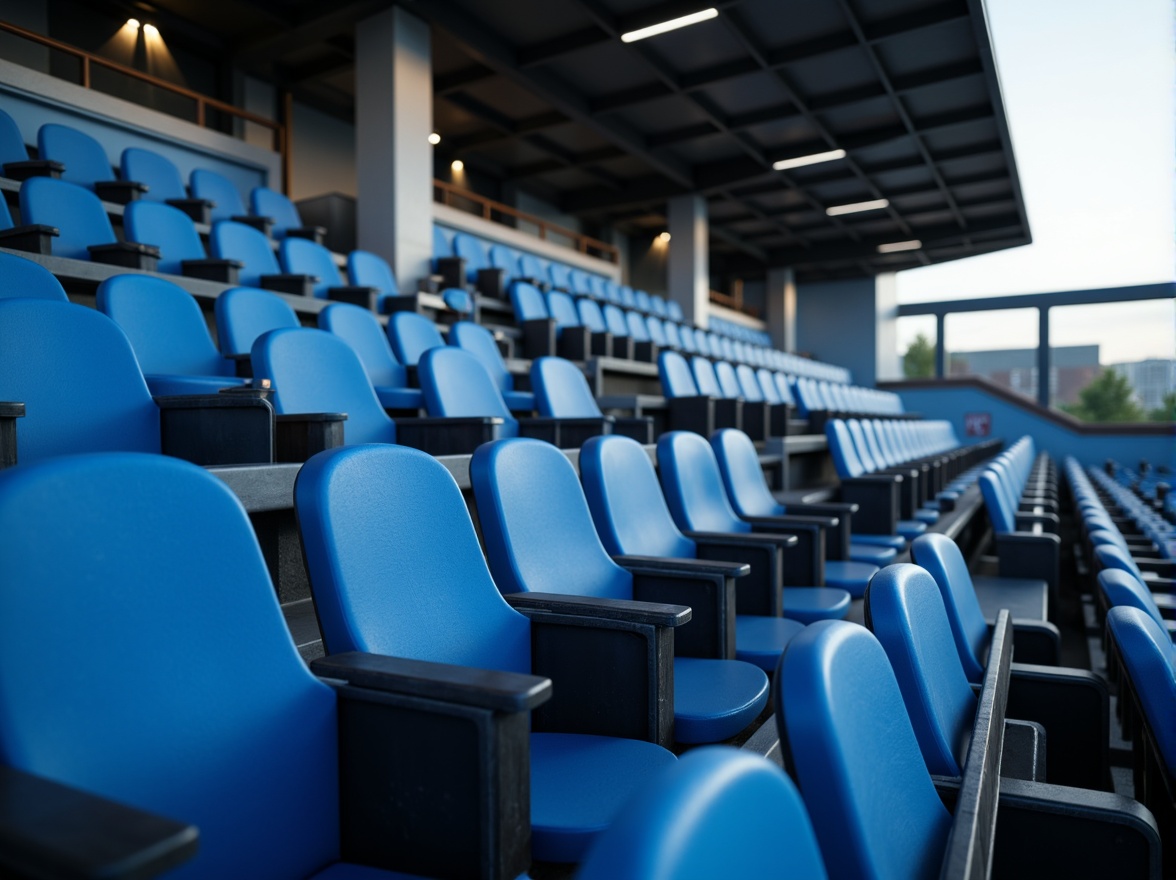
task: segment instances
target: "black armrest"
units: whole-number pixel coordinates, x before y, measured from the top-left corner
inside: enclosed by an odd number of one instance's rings
[[[230,219],[234,222],[245,224],[254,228],[269,236],[274,222],[272,218],[266,216],[244,215],[233,215]]]
[[[197,828],[6,766],[0,766],[0,873],[8,877],[143,878],[156,876],[185,862],[195,854],[199,845]]]
[[[1132,559],[1140,570],[1144,572],[1153,572],[1160,575],[1170,575],[1176,572],[1176,560],[1157,557],[1145,557],[1133,555]]]
[[[504,598],[511,606],[524,613],[533,612],[548,612],[586,618],[596,618],[604,620],[621,620],[672,628],[681,626],[691,621],[692,613],[691,608],[681,605],[614,599],[606,599],[573,595],[536,592],[506,594]]]
[[[449,703],[506,712],[530,711],[549,700],[552,694],[552,682],[545,677],[356,652],[346,652],[316,659],[311,665],[311,671],[318,676],[342,681],[358,687],[389,693],[422,697]]]
[[[52,252],[52,239],[60,235],[59,228],[42,224],[32,224],[19,226],[4,230],[0,230],[0,246],[17,250],[49,256]]]
[[[672,397],[667,399],[668,411],[668,425],[670,430],[683,430],[695,432],[707,437],[714,433],[717,422],[716,412],[717,398],[701,395],[696,396]]]
[[[499,438],[505,421],[502,417],[435,417],[413,418],[395,418],[398,444],[423,450],[434,456],[447,455],[470,455],[479,445]]]
[[[796,548],[787,554],[782,583],[786,586],[823,586],[825,581],[826,540],[825,529],[831,526],[836,526],[838,521],[834,518],[781,516],[749,519],[755,534],[769,533],[795,535],[799,541]]]
[[[241,352],[237,353],[223,354],[222,356],[234,363],[236,370],[236,376],[240,378],[253,378],[252,365],[250,352]]]
[[[64,171],[64,164],[51,160],[39,160],[26,160],[4,163],[3,167],[5,176],[13,180],[22,181],[35,176],[45,176],[59,179]]]
[[[344,440],[344,423],[348,416],[343,413],[280,414],[276,417],[275,460],[279,462],[304,462],[320,451],[342,445]]]
[[[901,477],[894,475],[867,475],[855,478],[843,478],[840,483],[840,498],[843,502],[859,504],[859,509],[855,515],[855,522],[861,532],[872,534],[895,534],[899,518]]]
[[[301,274],[283,274],[260,275],[261,288],[301,296],[311,296],[313,292],[313,285],[319,280],[316,276]]]
[[[859,508],[859,504],[847,502],[830,502],[810,504],[785,504],[785,515],[837,517],[838,523],[827,530],[826,543],[827,558],[834,560],[848,560],[852,539],[853,515]]]
[[[273,463],[275,453],[274,413],[268,400],[257,397],[220,394],[165,397],[156,397],[155,401],[160,410],[161,452],[204,466],[234,464]]]
[[[318,244],[322,244],[327,230],[323,227],[319,226],[310,226],[312,227],[291,228],[287,228],[284,233],[286,237],[301,238],[311,240]]]
[[[185,198],[181,199],[170,199],[164,200],[167,204],[184,212],[196,223],[208,225],[211,220],[211,210],[214,205],[212,201],[199,198]]]
[[[97,181],[94,185],[95,192],[101,200],[125,205],[138,199],[150,189],[147,185],[136,181],[115,180],[111,181]]]
[[[158,246],[123,241],[99,245],[91,245],[87,247],[91,260],[106,264],[146,271],[155,271],[160,254]]]
[[[527,357],[531,359],[556,354],[556,322],[549,318],[541,318],[522,321],[518,323],[522,333],[523,349]]]
[[[1014,518],[1017,529],[1023,530],[1035,524],[1041,524],[1044,529],[1050,532],[1056,533],[1060,525],[1060,519],[1057,514],[1049,513],[1035,514],[1020,512],[1015,512]]]
[[[0,470],[17,464],[17,435],[16,420],[24,416],[26,412],[26,405],[20,402],[0,402]]]
[[[740,534],[687,532],[687,537],[694,541],[699,559],[747,563],[751,569],[750,574],[740,579],[737,585],[738,608],[742,613],[766,616],[780,616],[783,607],[782,588],[784,582],[785,554],[800,544],[796,535],[774,534]]]
[[[1051,607],[1057,607],[1059,578],[1060,540],[1057,534],[1047,533],[1038,534],[1018,531],[1006,533],[998,533],[994,536],[998,558],[998,574],[1002,577],[1034,578],[1047,581],[1050,591]]]
[[[1034,620],[1015,617],[1012,621],[1015,656],[1018,662],[1048,666],[1057,666],[1059,662],[1061,636],[1057,626],[1045,620]]]
[[[198,259],[181,261],[181,268],[184,276],[203,279],[226,284],[234,284],[238,282],[239,271],[243,265],[240,261],[225,259]]]
[[[379,297],[379,289],[369,286],[347,285],[345,286],[334,286],[327,289],[327,298],[332,301],[344,302],[356,305],[375,312]]]

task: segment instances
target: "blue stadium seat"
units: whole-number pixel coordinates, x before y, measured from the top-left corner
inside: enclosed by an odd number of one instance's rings
[[[30,160],[27,147],[16,123],[8,113],[0,109],[0,166],[3,166],[3,175],[13,180],[24,180],[31,176],[43,176],[60,177],[64,169],[62,163],[42,158],[38,160]]]
[[[536,255],[522,252],[519,256],[519,272],[520,278],[534,284],[547,283],[548,276],[543,263]]]
[[[628,600],[633,600],[635,575],[612,562],[597,536],[577,475],[566,457],[553,446],[526,438],[489,443],[478,448],[470,462],[470,472],[488,558],[497,585],[504,594],[536,592]],[[674,737],[681,743],[716,742],[730,738],[748,726],[767,703],[767,681],[762,669],[739,661],[682,656],[674,660]]]
[[[104,208],[93,192],[66,181],[47,177],[34,177],[22,182],[19,196],[21,216],[24,223],[56,227],[60,233],[51,239],[51,253],[55,256],[81,260],[105,262],[134,268],[153,269],[158,252],[154,248],[129,242],[119,242]]]
[[[261,186],[252,188],[250,195],[250,213],[256,217],[268,217],[273,219],[272,235],[277,239],[292,237],[304,238],[321,244],[326,231],[323,227],[314,226],[308,227],[303,226],[297,207],[285,194]]]
[[[311,289],[315,297],[348,303],[371,310],[382,311],[386,296],[374,287],[344,283],[339,269],[332,254],[326,247],[310,239],[291,236],[283,239],[279,248],[282,267],[290,276],[306,275],[311,277]]]
[[[210,247],[213,257],[220,259],[230,259],[240,262],[239,281],[243,286],[267,288],[297,295],[309,295],[313,290],[313,276],[302,274],[282,274],[277,258],[266,235],[254,227],[244,223],[222,220],[214,222],[210,236]],[[339,271],[332,266],[337,280]]]
[[[1142,611],[1152,618],[1160,628],[1176,640],[1176,620],[1166,619],[1157,604],[1155,595],[1140,580],[1122,569],[1109,568],[1099,572],[1097,577],[1100,588],[1106,598],[1107,605],[1111,608],[1122,606],[1133,607]]]
[[[253,225],[263,232],[267,232],[272,222],[272,218],[264,217],[255,217],[248,214],[239,189],[233,182],[223,175],[208,169],[197,168],[192,171],[189,178],[191,196],[209,201],[212,205],[210,212],[210,222],[231,221]]]
[[[100,199],[124,204],[142,196],[146,188],[141,182],[129,180],[117,180],[111,163],[102,145],[91,136],[75,128],[55,123],[45,123],[38,131],[38,157],[61,163],[64,167],[61,179],[78,185],[96,193]]]
[[[416,367],[422,354],[429,349],[444,346],[445,342],[435,324],[427,318],[414,312],[397,312],[389,316],[386,332],[393,351],[398,361],[408,367]]]
[[[927,531],[927,524],[919,521],[899,518],[899,498],[903,476],[893,474],[870,474],[859,458],[847,423],[839,419],[829,419],[824,426],[830,454],[839,477],[841,500],[860,504],[861,519],[866,520],[866,530],[873,534],[897,534],[908,541]]]
[[[662,771],[646,788],[634,795],[589,852],[576,875],[576,880],[689,880],[708,877],[786,877],[792,880],[825,880],[826,875],[810,820],[792,781],[778,767],[757,756],[718,746],[695,749],[683,757],[676,766]]]
[[[60,282],[51,272],[33,261],[13,254],[0,253],[0,299],[15,298],[25,298],[42,299],[67,302],[68,298]]]
[[[394,275],[388,262],[378,255],[367,251],[353,250],[347,256],[347,275],[349,283],[354,286],[363,286],[375,288],[378,292],[381,305],[380,311],[384,311],[382,304],[385,299],[399,296],[400,292]]]
[[[320,312],[317,319],[318,327],[343,339],[358,355],[381,403],[386,409],[403,410],[419,410],[424,406],[421,390],[407,387],[407,371],[395,358],[385,332],[374,315],[369,310],[347,303],[332,303]]]
[[[552,262],[548,265],[548,279],[550,284],[553,288],[566,291],[571,292],[570,268],[562,263]]]
[[[486,328],[468,321],[461,321],[454,324],[449,330],[449,342],[474,355],[482,364],[493,379],[509,409],[513,412],[529,413],[535,410],[535,395],[529,391],[518,391],[514,389],[514,378],[508,370],[494,338]]]
[[[209,333],[203,314],[193,297],[183,289],[162,278],[129,274],[110,277],[98,286],[96,307],[114,321],[127,336],[152,395],[214,394],[223,388],[242,387],[246,381],[236,377],[234,364],[220,355]]]
[[[434,269],[437,270],[437,261],[441,259],[453,257],[453,249],[450,240],[439,226],[433,225],[433,259]]]
[[[443,418],[468,418],[472,417],[503,418],[503,423],[496,432],[497,437],[518,437],[519,422],[511,413],[489,373],[474,355],[458,347],[442,345],[427,349],[421,353],[418,365],[420,386],[429,416]]]
[[[235,261],[208,259],[204,246],[190,216],[173,206],[155,201],[139,200],[127,205],[124,214],[124,233],[127,240],[157,247],[159,251],[158,272],[175,275],[187,275],[235,284],[238,266]]]
[[[560,444],[566,448],[578,448],[586,440],[599,434],[615,433],[630,437],[641,443],[651,443],[653,438],[653,421],[647,417],[624,418],[603,415],[582,371],[573,362],[557,357],[541,357],[532,362],[530,377],[537,409],[541,417],[562,419]]]
[[[503,270],[503,284],[509,284],[516,278],[521,276],[519,265],[519,255],[511,249],[501,244],[494,244],[489,249],[488,256],[489,266]]]
[[[463,232],[457,232],[453,238],[453,251],[454,255],[466,261],[466,282],[473,283],[477,282],[479,270],[492,267],[483,242],[471,234]]]
[[[254,341],[262,334],[272,329],[300,327],[300,321],[290,305],[274,293],[251,287],[236,287],[219,294],[213,305],[217,332],[218,345],[223,356],[248,363]]]
[[[583,444],[579,459],[583,489],[598,534],[606,550],[614,556],[722,560],[728,551],[731,563],[746,563],[748,554],[772,552],[771,542],[748,546],[724,536],[696,534],[689,539],[678,530],[667,507],[651,462],[641,445],[627,437],[595,437]],[[788,642],[805,624],[779,616],[779,589],[772,583],[765,585],[763,559],[752,561],[751,571],[736,580],[735,657],[772,672]]]
[[[147,190],[140,195],[140,199],[170,205],[180,210],[197,222],[208,223],[210,219],[211,205],[206,199],[190,199],[179,170],[172,161],[158,153],[138,147],[128,147],[123,150],[120,161],[121,179],[138,181],[146,185]]]
[[[461,492],[444,466],[421,452],[395,447],[368,446],[324,453],[306,464],[296,484],[296,501],[310,575],[328,652],[371,651],[416,660],[527,674],[543,664],[549,653],[532,646],[532,623],[505,602],[492,581]],[[612,736],[592,736],[571,726],[558,733],[531,733],[531,820],[535,857],[546,861],[575,862],[610,821],[626,797],[675,760],[672,754],[652,743]],[[574,702],[582,688],[569,678],[559,690]],[[374,541],[362,537],[371,523],[379,523],[381,539]],[[591,662],[591,657],[577,656],[576,663]]]
[[[660,482],[669,508],[676,524],[688,537],[693,533],[751,535],[753,526],[736,515],[728,500],[713,450],[704,438],[692,432],[671,430],[657,439],[657,458]],[[783,597],[783,615],[808,623],[814,620],[845,617],[849,609],[850,595],[845,589],[825,587],[824,537],[820,526],[799,523],[772,529],[775,534],[794,534],[800,544],[788,553],[792,558],[783,564],[779,582],[786,587]]]

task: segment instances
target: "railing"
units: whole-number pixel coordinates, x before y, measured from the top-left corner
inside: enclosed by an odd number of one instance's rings
[[[487,221],[505,223],[502,218],[510,218],[515,221],[514,228],[522,229],[518,222],[535,227],[537,236],[540,240],[549,241],[552,235],[565,239],[578,252],[604,258],[614,263],[619,263],[619,252],[616,246],[571,230],[532,214],[520,211],[508,205],[485,197],[466,189],[444,181],[434,179],[434,199],[439,203],[478,215]]]
[[[743,285],[741,281],[736,279],[732,287],[732,291],[730,295],[713,290],[709,290],[709,301],[732,310],[745,314],[757,319],[761,317],[760,310],[756,307],[744,303],[743,296]]]
[[[138,70],[118,63],[5,21],[0,21],[0,30],[77,58],[81,64],[81,87],[91,89],[91,67],[98,66],[186,98],[195,102],[195,124],[203,128],[206,124],[208,109],[269,129],[272,134],[273,150],[281,155],[283,186],[284,191],[288,191],[289,179],[289,143],[287,127],[282,124]]]

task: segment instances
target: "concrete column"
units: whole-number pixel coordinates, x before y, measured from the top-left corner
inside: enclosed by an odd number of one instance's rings
[[[674,198],[667,203],[668,227],[670,235],[668,265],[668,292],[670,297],[681,305],[686,319],[700,327],[708,327],[709,307],[709,232],[706,200],[700,196],[688,195]]]
[[[897,351],[897,300],[895,276],[889,273],[881,276],[799,285],[797,289],[796,341],[798,351],[809,354],[819,360],[847,367],[852,371],[854,384],[871,386],[878,382],[901,378],[901,360]]]
[[[797,292],[794,274],[790,268],[772,268],[767,272],[765,298],[765,320],[774,345],[779,350],[791,352],[796,351],[796,326]]]
[[[1051,371],[1050,330],[1049,307],[1039,307],[1039,338],[1037,354],[1038,393],[1037,394],[1038,402],[1042,407],[1049,408],[1051,402],[1050,375]]]
[[[426,23],[397,6],[356,23],[356,170],[358,194],[357,227],[359,247],[388,259],[402,289],[414,290],[418,279],[429,273],[432,244],[432,147],[427,141],[432,129],[431,31]]]

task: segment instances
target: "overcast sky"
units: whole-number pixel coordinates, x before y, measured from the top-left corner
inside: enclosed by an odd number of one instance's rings
[[[1133,285],[1176,279],[1173,167],[1176,157],[1176,54],[1173,49],[1174,0],[986,0],[1021,184],[1034,242],[1029,246],[899,273],[898,292],[902,302]],[[1099,343],[1103,364],[1152,357],[1176,357],[1176,307],[1170,300],[1126,305],[1081,307],[1050,312],[1052,345]],[[1037,313],[1028,310],[949,317],[946,333],[949,351],[1037,346]],[[934,332],[934,320],[906,319],[899,323],[901,351],[918,330]]]

